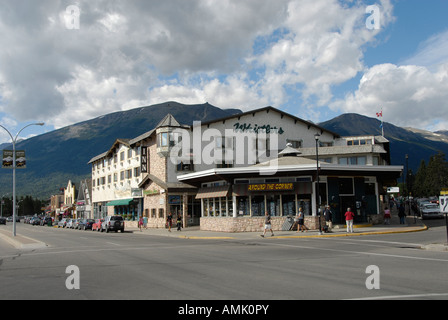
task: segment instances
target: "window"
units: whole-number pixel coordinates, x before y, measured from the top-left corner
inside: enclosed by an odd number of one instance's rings
[[[177,166],[177,170],[178,172],[189,171],[194,171],[194,165],[192,163],[188,163],[180,162]]]
[[[132,149],[128,149],[128,153],[127,151],[128,155],[127,154],[129,160],[130,159],[132,158]]]
[[[168,145],[169,140],[169,136],[167,132],[164,132],[159,134],[159,147],[167,147]]]
[[[121,171],[120,174],[120,181],[123,181],[125,178],[125,171]]]
[[[136,167],[135,169],[134,167],[134,177],[136,177],[140,176],[140,167]]]
[[[366,165],[366,157],[364,156],[360,156],[356,157],[340,157],[339,160],[338,159],[340,165]]]
[[[124,151],[120,153],[120,161],[124,161],[125,156],[123,155],[125,154]]]
[[[132,169],[128,169],[130,170],[126,170],[125,173],[125,178],[127,179],[131,179],[132,177]]]
[[[296,140],[286,139],[286,144],[291,144],[291,147],[294,148],[301,148],[302,146],[302,141],[300,140]]]
[[[159,218],[163,218],[164,216],[164,210],[165,209],[161,208],[159,210]]]

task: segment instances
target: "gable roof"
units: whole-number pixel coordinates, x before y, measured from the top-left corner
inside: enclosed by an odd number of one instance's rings
[[[272,111],[279,113],[282,117],[285,116],[292,118],[296,123],[299,122],[304,124],[309,127],[313,127],[321,131],[321,133],[326,132],[332,135],[336,138],[342,137],[338,134],[320,126],[312,122],[304,120],[295,116],[275,108],[271,106],[268,106],[263,108],[253,110],[242,113],[236,114],[230,116],[209,121],[200,123],[203,125],[207,125],[218,122],[222,122],[226,120],[242,117],[248,115],[255,115],[255,113],[265,112],[268,113]]]

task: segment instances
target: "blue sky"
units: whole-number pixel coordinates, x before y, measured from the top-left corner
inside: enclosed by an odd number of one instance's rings
[[[210,103],[221,108],[239,108],[245,111],[270,105],[307,120],[322,122],[347,112],[354,112],[373,117],[383,108],[383,120],[399,126],[433,130],[448,130],[448,5],[447,0],[374,0],[370,1],[306,0],[172,0],[163,1],[139,0],[131,1],[116,0],[80,1],[60,0],[22,1],[0,0],[0,45],[3,49],[0,53],[0,123],[15,135],[26,124],[45,121],[46,127],[29,127],[20,135],[22,139],[106,114],[172,100],[187,104]],[[366,22],[373,13],[366,13],[366,8],[373,5],[379,10],[379,29],[367,29]],[[0,129],[0,143],[10,141],[8,134]],[[78,14],[66,9],[71,5],[80,10]],[[74,24],[79,15],[79,28]]]

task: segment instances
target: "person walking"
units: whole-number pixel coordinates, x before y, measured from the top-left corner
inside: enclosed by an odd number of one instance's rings
[[[271,221],[271,217],[270,215],[266,210],[265,215],[265,223],[264,232],[261,236],[261,237],[265,237],[267,229],[271,231],[271,235],[274,236],[274,234],[272,228]]]
[[[298,219],[298,227],[297,232],[303,232],[304,230],[306,231],[308,230],[305,225],[304,222],[304,215],[302,207],[299,208]]]
[[[181,231],[182,221],[182,216],[179,214],[178,213],[177,220],[177,231]]]
[[[147,229],[148,218],[146,217],[147,216],[143,217],[143,225],[144,229]]]
[[[170,212],[167,217],[167,221],[166,222],[168,229],[169,232],[171,232],[172,218],[172,213]]]
[[[351,208],[348,208],[346,213],[345,214],[346,223],[347,227],[347,233],[353,233],[353,224],[354,214],[351,210]]]
[[[324,212],[324,217],[325,219],[328,232],[332,232],[331,231],[333,227],[332,221],[333,217],[333,215],[329,205],[326,205]]]

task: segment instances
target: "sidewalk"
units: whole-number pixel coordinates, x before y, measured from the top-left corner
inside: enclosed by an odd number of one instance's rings
[[[2,239],[9,243],[16,248],[19,249],[31,250],[39,248],[43,248],[47,246],[45,243],[36,240],[19,234],[17,232],[15,238],[12,234],[12,230],[6,229],[0,229],[0,239]]]
[[[286,231],[274,231],[274,237],[270,236],[270,232],[267,232],[265,239],[305,238],[350,237],[368,235],[373,235],[397,233],[403,233],[424,231],[428,229],[419,219],[415,225],[414,221],[409,219],[408,224],[380,225],[363,224],[354,226],[354,233],[347,233],[344,225],[335,225],[331,233],[324,233],[320,236],[317,230],[310,230],[306,232]],[[134,227],[126,230],[137,234],[172,237],[186,239],[241,239],[261,239],[262,229],[258,232],[247,232],[235,233],[225,232],[203,231],[198,227],[190,227],[177,232],[176,227],[172,227],[171,232],[166,229],[142,229],[142,231]]]

